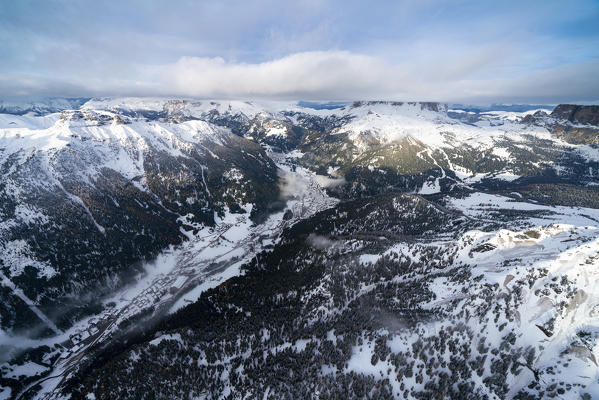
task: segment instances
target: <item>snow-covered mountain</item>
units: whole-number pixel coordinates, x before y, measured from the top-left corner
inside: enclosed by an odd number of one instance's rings
[[[68,109],[76,109],[90,100],[90,98],[65,98],[49,97],[47,98],[14,98],[0,99],[0,113],[5,114],[26,115],[41,116],[58,112]]]
[[[596,138],[599,110],[591,106],[560,105],[553,110],[472,109],[436,103],[361,102],[335,104],[118,98],[52,100],[1,104],[0,125],[0,346],[6,350],[0,364],[0,398],[471,398],[599,398],[599,233],[599,150]]]
[[[500,112],[488,112],[474,116],[452,110],[446,111],[442,106],[434,104],[356,103],[340,114],[350,121],[332,129],[329,135],[318,135],[306,141],[303,148],[308,154],[306,158],[323,169],[337,169],[344,173],[365,168],[392,172],[387,176],[420,174],[433,170],[442,170],[454,173],[449,178],[455,182],[474,183],[484,179],[496,179],[506,181],[551,175],[562,180],[592,180],[597,173],[599,153],[589,147],[570,144],[558,138],[545,126],[522,123],[522,119],[530,113],[515,114]]]
[[[259,146],[224,129],[199,120],[176,124],[127,120],[108,111],[71,110],[38,118],[2,116],[2,123],[11,128],[0,129],[0,217],[0,243],[3,277],[19,285],[25,296],[13,296],[9,287],[3,286],[3,301],[0,307],[3,329],[17,329],[29,326],[36,320],[23,302],[33,302],[50,314],[60,313],[53,318],[58,326],[69,326],[72,313],[79,314],[97,303],[97,296],[118,287],[139,268],[138,262],[152,258],[170,245],[179,244],[196,224],[213,226],[218,215],[223,216],[225,212],[245,212],[244,205],[251,205],[251,217],[259,221],[279,196],[278,179],[275,165]],[[93,289],[93,294],[81,302],[80,295]]]

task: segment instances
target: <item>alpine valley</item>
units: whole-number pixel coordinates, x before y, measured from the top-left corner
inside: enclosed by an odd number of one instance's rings
[[[149,98],[53,98],[30,101],[4,100],[0,106],[0,399],[598,399],[599,391],[599,106],[563,105],[552,107],[523,105],[480,107],[434,103],[370,102],[258,102]]]

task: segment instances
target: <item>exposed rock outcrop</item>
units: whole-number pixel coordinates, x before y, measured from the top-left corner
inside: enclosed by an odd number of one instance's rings
[[[550,116],[556,120],[552,127],[552,133],[570,143],[577,144],[594,144],[599,143],[599,105],[585,105],[559,104],[553,111]]]

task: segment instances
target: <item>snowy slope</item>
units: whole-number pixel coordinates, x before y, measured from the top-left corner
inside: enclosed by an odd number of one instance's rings
[[[0,259],[0,269],[6,278],[18,284],[30,300],[20,301],[5,287],[6,301],[0,308],[3,330],[26,325],[28,317],[18,319],[19,310],[27,311],[26,303],[35,302],[48,312],[61,305],[59,298],[69,303],[69,296],[94,288],[101,294],[120,286],[127,275],[136,270],[135,264],[184,239],[182,227],[198,224],[210,226],[228,208],[244,212],[243,207],[250,205],[251,219],[262,217],[270,203],[278,198],[277,173],[275,165],[258,145],[233,134],[227,129],[197,119],[175,124],[158,121],[148,123],[142,119],[126,120],[111,112],[66,110],[60,113],[38,117],[1,115],[6,127],[0,128],[0,250],[4,256]],[[67,312],[58,323],[68,326],[71,318]],[[36,318],[30,318],[29,323],[36,324]],[[185,220],[178,219],[187,215],[192,216]]]
[[[463,198],[447,198],[446,206],[430,203],[417,196],[401,195],[343,203],[292,226],[274,248],[253,261],[247,275],[209,291],[201,301],[182,310],[154,336],[127,349],[108,367],[99,367],[91,376],[81,377],[85,393],[92,393],[98,398],[126,396],[127,391],[142,389],[138,376],[163,382],[158,391],[164,397],[193,394],[210,398],[253,396],[320,398],[433,398],[442,392],[445,398],[490,399],[555,397],[568,399],[593,398],[599,395],[597,294],[599,246],[596,209],[542,206],[495,195],[475,193]],[[155,370],[169,367],[173,373],[165,380]],[[251,290],[259,282],[259,296]],[[102,376],[107,385],[97,385]]]

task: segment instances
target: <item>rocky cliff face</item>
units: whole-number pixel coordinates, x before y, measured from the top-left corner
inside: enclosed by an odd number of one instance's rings
[[[577,144],[595,144],[599,143],[599,106],[593,105],[589,106],[562,104],[556,107],[550,115],[555,119],[555,123],[552,127],[553,133],[559,137],[570,143]]]
[[[577,124],[599,125],[599,106],[595,105],[582,105],[560,104],[555,108],[551,114],[552,117],[561,120],[565,120]]]

